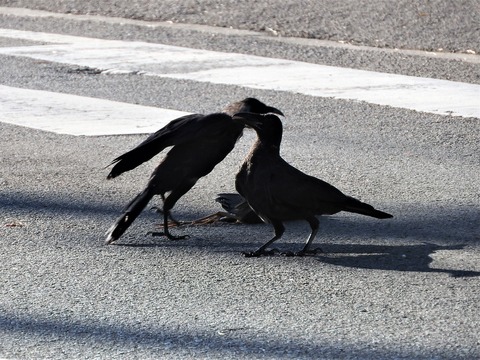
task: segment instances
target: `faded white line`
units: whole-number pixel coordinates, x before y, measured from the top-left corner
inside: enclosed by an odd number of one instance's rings
[[[166,125],[172,119],[188,114],[189,113],[166,109],[129,104],[125,103],[53,92],[18,88],[0,85],[0,113],[2,117],[0,121],[13,124],[62,134],[96,136],[101,135],[151,133]]]
[[[141,73],[156,76],[222,84],[230,84],[253,88],[292,92],[314,96],[366,101],[372,103],[438,114],[480,118],[480,85],[441,80],[325,66],[301,62],[232,53],[226,53],[142,42],[129,42],[6,29],[0,29],[0,37],[37,41],[46,43],[42,45],[6,47],[0,48],[0,54],[19,56],[98,69],[106,73]],[[70,96],[59,94],[57,100],[52,100],[60,110],[45,113],[54,123],[49,131],[89,135],[151,132],[161,127],[163,121],[168,121],[185,113],[153,108],[143,111],[133,110],[134,105],[116,103],[110,110],[107,101],[76,97],[69,103],[59,99]],[[0,102],[9,116],[5,121],[20,124],[34,123],[33,127],[47,129],[47,119],[40,121],[41,111],[37,109],[33,115],[19,106],[18,99],[25,99],[24,90],[17,90],[18,98],[4,95]],[[70,116],[72,130],[62,124],[62,113]],[[36,102],[40,110],[45,100]],[[61,107],[65,103],[72,104],[67,108]],[[32,107],[31,103],[25,102],[25,106]],[[97,105],[85,106],[86,102]]]
[[[480,62],[480,57],[474,54],[462,53],[435,52],[420,50],[389,48],[383,48],[360,45],[355,45],[340,41],[335,41],[306,38],[274,36],[269,35],[263,32],[196,24],[177,23],[169,21],[149,21],[97,15],[79,14],[66,14],[32,9],[8,7],[0,7],[0,14],[9,16],[43,18],[54,18],[67,20],[71,22],[85,22],[120,25],[134,25],[138,27],[143,27],[147,29],[170,29],[194,31],[206,33],[210,35],[220,34],[222,35],[241,36],[289,44],[297,44],[317,47],[321,52],[321,48],[338,48],[356,51],[369,51],[378,53],[412,55],[439,59],[454,60],[479,64]]]
[[[74,36],[4,29],[0,29],[0,36],[46,42],[52,44],[33,46],[25,46],[0,48],[0,53],[90,67],[112,73],[125,72],[145,73],[150,75],[248,87],[300,93],[314,96],[356,100],[438,114],[480,118],[480,85],[442,80],[326,66],[301,62],[232,53],[226,53],[142,42],[132,42],[87,38]]]

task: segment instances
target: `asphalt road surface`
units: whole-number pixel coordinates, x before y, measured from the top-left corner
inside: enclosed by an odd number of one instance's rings
[[[299,0],[265,0],[261,1],[247,0],[240,1],[230,0],[185,1],[169,0],[158,2],[149,0],[117,1],[113,4],[108,0],[87,1],[31,0],[0,0],[0,6],[12,6],[74,14],[87,14],[155,21],[169,21],[181,23],[200,24],[258,31],[265,31],[274,35],[310,38],[339,41],[362,45],[396,48],[454,52],[480,51],[480,3],[476,0],[462,0],[453,2],[444,0],[429,1],[425,0],[412,2],[407,0],[391,1],[347,0],[341,2],[333,0],[315,1]]]
[[[145,135],[99,136],[71,136],[8,124],[0,119],[1,148],[0,155],[0,358],[17,359],[49,358],[60,359],[108,358],[249,359],[471,359],[480,358],[480,279],[480,184],[479,119],[432,114],[356,101],[136,74],[103,74],[90,68],[17,56],[0,55],[0,85],[46,91],[191,112],[215,112],[233,100],[254,96],[286,113],[282,156],[300,169],[328,181],[343,191],[394,215],[393,220],[379,220],[346,213],[322,218],[316,244],[326,252],[315,256],[246,258],[240,252],[255,249],[272,235],[269,225],[221,225],[172,229],[175,234],[190,233],[189,240],[170,241],[145,235],[161,221],[157,215],[146,211],[114,246],[105,246],[104,234],[124,206],[143,186],[156,163],[156,159],[113,181],[106,181],[108,162],[141,141]],[[62,2],[28,1],[29,7],[59,12],[86,13],[153,20],[169,20],[259,30],[272,29],[284,35],[280,39],[269,30],[260,34],[182,25],[152,27],[152,23],[121,21],[99,17],[53,16],[41,13],[9,15],[9,9],[0,9],[0,28],[48,32],[111,39],[149,42],[275,57],[323,64],[478,84],[480,71],[478,56],[478,2],[430,2],[417,8],[404,4],[405,13],[393,13],[388,3],[351,7],[326,7],[316,18],[313,11],[306,12],[313,23],[298,17],[299,4],[308,9],[310,2],[262,2],[262,6],[243,2],[237,7],[249,6],[248,21],[229,8],[230,18],[219,10],[206,21],[216,3],[167,2],[154,6],[148,1],[105,2],[67,7]],[[234,191],[234,174],[255,137],[248,130],[232,153],[177,204],[174,213],[179,219],[194,219],[220,209],[213,199],[218,192]],[[309,231],[305,222],[291,222],[277,246],[283,250],[300,249]],[[38,42],[0,37],[0,47],[38,45]],[[403,32],[393,32],[373,21],[380,17],[409,28]],[[421,28],[422,20],[446,26],[435,38]],[[287,38],[306,33],[336,42],[319,43]],[[419,52],[390,51],[396,46],[413,50],[446,49],[441,56]],[[326,14],[347,14],[352,27],[342,27]],[[23,1],[0,1],[1,6],[26,6]],[[344,46],[338,40],[379,48]],[[385,43],[376,42],[378,31],[383,31]]]

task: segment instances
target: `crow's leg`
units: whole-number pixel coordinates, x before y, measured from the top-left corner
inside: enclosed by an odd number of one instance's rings
[[[258,257],[264,255],[273,255],[275,251],[274,249],[267,251],[266,250],[272,243],[281,238],[285,230],[285,228],[282,222],[278,220],[272,220],[270,221],[274,228],[274,237],[272,238],[266,243],[256,250],[252,252],[243,252],[243,254],[247,257]]]
[[[176,236],[172,235],[169,231],[169,224],[168,219],[171,219],[171,215],[170,211],[179,199],[193,187],[194,183],[188,183],[182,184],[171,192],[164,200],[164,204],[162,209],[164,221],[163,226],[163,232],[151,232],[150,234],[153,236],[165,236],[171,240],[180,240],[189,238],[189,235]]]
[[[298,256],[315,255],[315,254],[323,252],[320,248],[312,249],[311,250],[311,245],[318,231],[319,227],[319,221],[315,216],[312,216],[305,219],[309,222],[311,228],[311,232],[309,236],[303,249],[300,251],[294,254],[294,255]]]

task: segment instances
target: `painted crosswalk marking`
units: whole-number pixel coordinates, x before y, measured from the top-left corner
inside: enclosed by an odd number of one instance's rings
[[[430,113],[480,118],[480,85],[427,78],[390,74],[320,65],[303,62],[232,53],[226,53],[150,43],[99,39],[7,29],[0,29],[0,37],[37,41],[45,44],[29,46],[0,47],[0,54],[26,57],[93,68],[108,73],[137,73],[156,76],[222,84],[229,84],[252,88],[292,92],[314,96],[356,100],[377,104],[409,109]]]
[[[125,103],[93,98],[44,91],[24,89],[0,85],[0,113],[2,117],[0,121],[4,122],[62,134],[96,136],[101,135],[148,133],[154,132],[175,118],[188,114],[189,113],[167,109],[129,104]]]

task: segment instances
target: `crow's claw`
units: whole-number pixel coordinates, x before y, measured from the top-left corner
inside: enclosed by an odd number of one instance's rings
[[[156,237],[160,236],[164,236],[168,238],[170,240],[174,241],[178,240],[182,240],[190,238],[190,236],[188,235],[175,236],[170,234],[171,233],[159,232],[148,232],[147,235],[150,235]]]
[[[276,249],[272,249],[270,250],[254,251],[242,252],[242,254],[246,257],[252,257],[269,256],[273,256],[279,251]]]
[[[313,256],[319,253],[323,253],[323,250],[320,248],[315,248],[317,249],[307,250],[304,249],[298,252],[294,253],[294,256]]]

